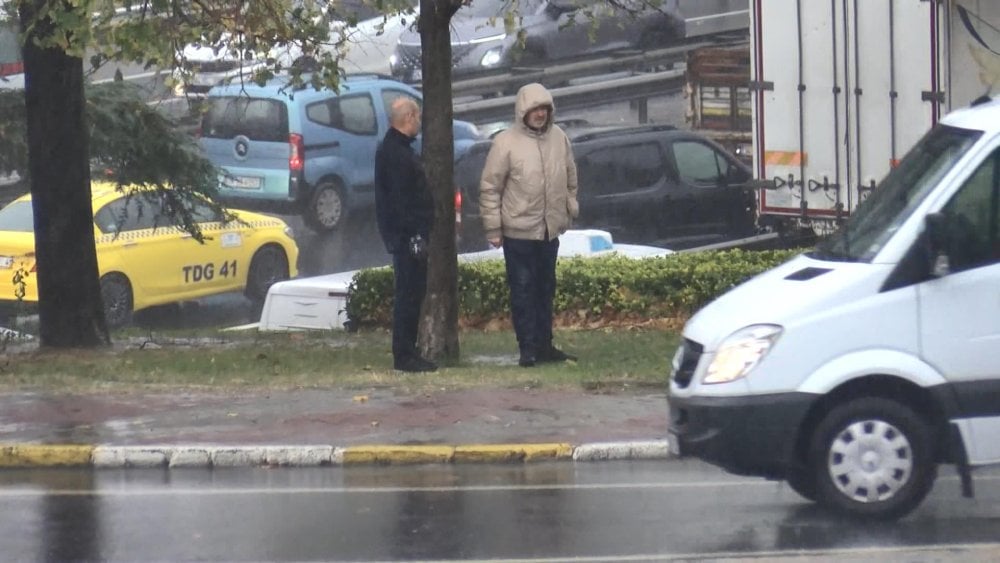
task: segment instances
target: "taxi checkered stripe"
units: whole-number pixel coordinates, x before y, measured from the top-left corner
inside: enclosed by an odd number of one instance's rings
[[[175,226],[165,226],[161,227],[141,229],[117,233],[105,233],[96,238],[96,243],[109,243],[119,241],[129,241],[138,240],[160,236],[167,234],[184,233],[183,229]],[[233,224],[238,227],[247,226],[256,228],[265,227],[277,227],[279,223],[272,220],[255,220],[242,222],[235,221],[225,226],[220,223],[201,224],[202,233],[215,232],[233,229]]]

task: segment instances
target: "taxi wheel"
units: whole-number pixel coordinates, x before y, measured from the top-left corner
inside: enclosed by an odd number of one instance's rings
[[[847,402],[831,410],[816,428],[810,449],[810,461],[815,472],[818,500],[831,508],[851,515],[880,520],[896,519],[905,515],[918,506],[933,486],[937,471],[932,452],[932,430],[912,409],[896,401],[875,397],[864,397]]]
[[[283,249],[273,245],[260,248],[253,257],[248,273],[245,295],[256,303],[263,303],[271,286],[277,282],[289,279],[289,266],[287,257]]]
[[[133,296],[130,281],[122,274],[109,274],[102,277],[100,281],[101,294],[104,308],[105,320],[109,329],[116,329],[129,325],[132,319],[133,309]]]
[[[309,228],[319,233],[331,231],[340,227],[344,214],[344,202],[342,188],[334,182],[326,181],[316,186],[305,211],[303,219]]]

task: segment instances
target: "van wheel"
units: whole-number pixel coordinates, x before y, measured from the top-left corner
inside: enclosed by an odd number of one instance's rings
[[[124,275],[115,273],[103,276],[100,280],[100,287],[106,324],[109,329],[121,328],[131,324],[133,312],[133,295],[130,282]]]
[[[269,288],[275,283],[289,279],[289,266],[287,257],[284,251],[276,246],[271,245],[263,247],[256,252],[249,267],[245,293],[246,297],[255,303],[263,303],[266,298]]]
[[[933,460],[931,430],[911,409],[895,401],[874,397],[855,399],[835,408],[818,424],[812,438],[809,457],[814,473],[819,502],[839,511],[872,519],[887,520],[899,518],[914,510],[929,492],[936,477],[937,467]]]
[[[817,490],[815,472],[811,471],[809,467],[796,467],[789,470],[785,477],[786,482],[791,489],[800,496],[808,500],[813,502],[817,500]]]
[[[333,182],[321,182],[314,190],[304,214],[303,218],[307,226],[314,231],[322,233],[337,229],[342,223],[344,208],[343,192],[340,186]]]

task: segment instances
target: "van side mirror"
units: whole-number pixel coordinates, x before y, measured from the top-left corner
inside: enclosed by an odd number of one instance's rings
[[[948,220],[947,216],[939,212],[927,215],[924,220],[929,262],[929,272],[935,278],[944,276],[950,273],[951,269],[948,251],[949,247]]]

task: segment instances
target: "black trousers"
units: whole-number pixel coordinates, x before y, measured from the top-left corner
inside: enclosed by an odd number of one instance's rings
[[[401,360],[417,355],[416,346],[421,305],[426,292],[427,261],[415,258],[406,251],[393,254],[394,282],[393,322],[392,339],[392,352],[395,360]]]
[[[556,263],[559,245],[559,238],[548,241],[516,239],[504,237],[503,246],[508,284],[510,289],[512,320],[521,354],[533,356],[552,344],[553,304],[556,287]]]

